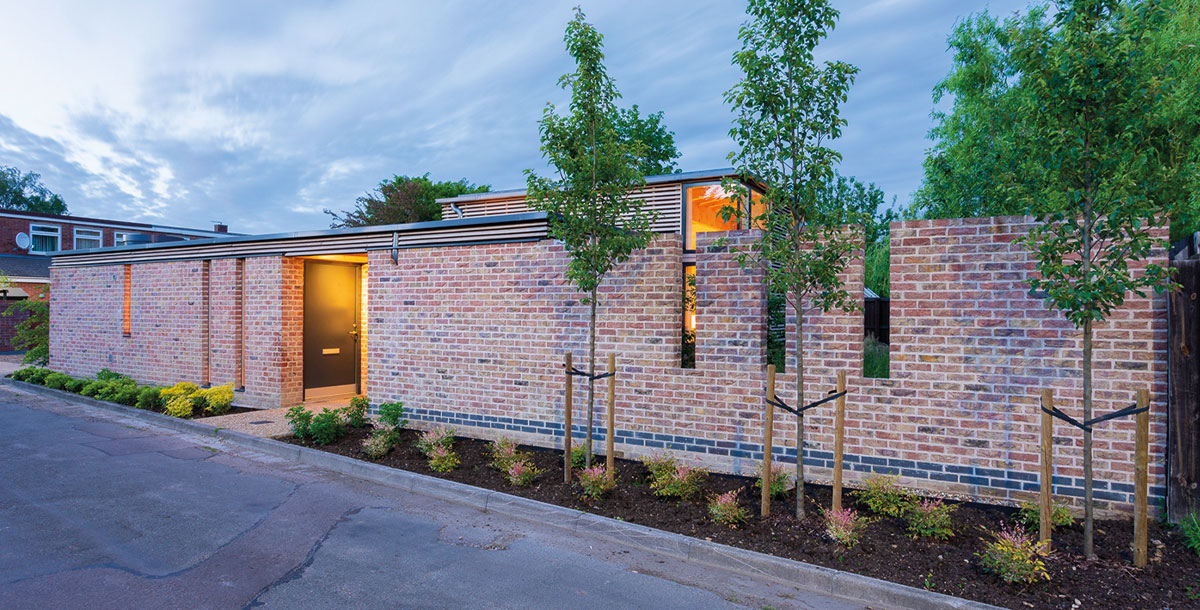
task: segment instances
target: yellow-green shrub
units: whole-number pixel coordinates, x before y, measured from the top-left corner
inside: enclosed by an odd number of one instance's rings
[[[1000,531],[994,533],[992,541],[985,541],[984,551],[978,554],[984,569],[997,575],[1006,582],[1032,584],[1041,580],[1051,580],[1043,560],[1048,554],[1045,543],[1035,541],[1032,536],[1018,529],[1002,527]]]
[[[234,398],[234,394],[231,383],[226,385],[216,386],[206,389],[198,390],[193,396],[193,402],[203,401],[203,407],[205,412],[216,415],[224,414],[230,410],[231,404]]]
[[[185,382],[180,382],[171,387],[162,389],[159,395],[164,408],[164,413],[177,417],[191,417],[194,409],[193,396],[200,390],[195,383]]]

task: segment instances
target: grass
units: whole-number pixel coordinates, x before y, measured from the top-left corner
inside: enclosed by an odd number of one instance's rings
[[[872,335],[868,335],[864,342],[864,358],[863,371],[864,377],[871,378],[889,378],[889,345],[881,342]]]

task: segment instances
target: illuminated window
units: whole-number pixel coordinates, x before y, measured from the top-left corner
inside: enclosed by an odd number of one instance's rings
[[[686,191],[687,223],[688,221],[685,249],[693,251],[696,247],[696,233],[737,230],[738,226],[736,219],[722,220],[721,209],[731,204],[731,194],[724,190],[720,184],[688,187]]]
[[[131,265],[125,264],[123,272],[123,334],[126,336],[131,336]]]
[[[93,229],[83,229],[77,228],[73,230],[74,236],[74,249],[90,249],[102,247],[102,231]]]
[[[765,228],[765,224],[759,219],[766,211],[766,205],[762,200],[762,193],[756,190],[751,190],[751,203],[750,222],[753,228],[761,229]]]
[[[683,319],[682,324],[682,342],[681,367],[686,368],[695,368],[696,292],[696,264],[684,265]]]
[[[30,224],[31,245],[31,252],[44,253],[55,252],[59,250],[61,231],[60,227],[53,225]]]

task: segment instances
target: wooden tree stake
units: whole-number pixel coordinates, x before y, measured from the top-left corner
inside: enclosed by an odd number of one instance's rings
[[[606,422],[606,473],[611,480],[615,476],[614,470],[615,466],[614,454],[615,432],[615,382],[616,362],[614,353],[609,353],[607,372],[610,376],[608,386]]]
[[[765,407],[765,416],[763,438],[763,460],[761,478],[762,485],[761,496],[761,515],[767,518],[770,514],[771,495],[770,491],[772,474],[771,465],[773,446],[773,424],[774,414],[775,386],[776,366],[772,364],[767,366],[767,401]]]
[[[1135,415],[1136,434],[1135,439],[1134,525],[1134,566],[1143,567],[1147,564],[1148,542],[1148,463],[1149,417],[1148,410]],[[1139,408],[1147,407],[1149,403],[1149,390],[1144,388],[1137,391],[1136,403]]]
[[[568,352],[564,357],[565,385],[565,398],[564,403],[565,407],[564,420],[564,482],[570,484],[572,480],[572,465],[571,461],[572,445],[572,414],[573,376],[571,372],[573,368],[573,362],[572,353]]]
[[[832,511],[836,512],[841,510],[842,506],[843,455],[845,400],[844,395],[835,400],[835,438],[833,484]],[[841,393],[846,391],[847,384],[845,371],[838,371],[836,392]]]
[[[1052,486],[1053,464],[1053,417],[1048,413],[1042,410],[1041,417],[1040,462],[1041,470],[1039,498],[1040,511],[1039,526],[1040,541],[1045,544],[1046,552],[1050,551],[1052,532]],[[1041,395],[1041,405],[1044,409],[1053,410],[1053,389],[1043,389]]]

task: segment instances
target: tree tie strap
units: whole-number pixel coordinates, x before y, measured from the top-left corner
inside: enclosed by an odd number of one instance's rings
[[[585,377],[593,381],[615,376],[615,372],[610,372],[593,375],[573,367],[567,372],[570,375]]]
[[[1113,419],[1136,414],[1143,412],[1148,411],[1149,407],[1138,407],[1136,403],[1103,416],[1096,417],[1081,423],[1058,409],[1057,406],[1051,409],[1047,409],[1043,406],[1041,410],[1046,413],[1084,431],[1091,432],[1094,425]]]
[[[802,414],[803,412],[830,401],[846,395],[848,391],[843,391],[838,393],[834,390],[830,390],[825,398],[819,400],[804,406],[798,409],[788,405],[781,400],[777,398],[773,400],[765,398],[765,402],[779,408],[798,416]]]

